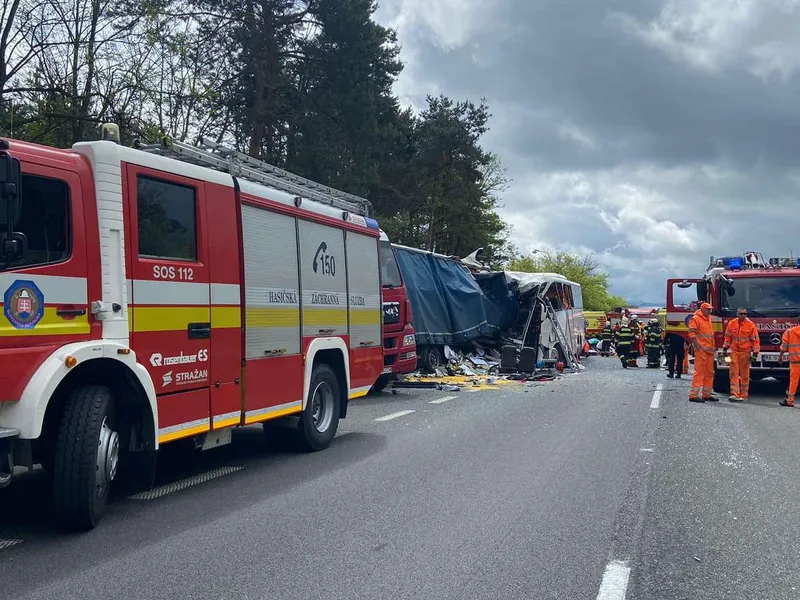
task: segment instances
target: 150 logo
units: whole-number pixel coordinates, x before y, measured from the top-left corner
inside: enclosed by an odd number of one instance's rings
[[[335,277],[336,269],[335,257],[328,253],[328,247],[326,242],[322,240],[314,256],[312,267],[315,273],[319,272],[324,275]]]

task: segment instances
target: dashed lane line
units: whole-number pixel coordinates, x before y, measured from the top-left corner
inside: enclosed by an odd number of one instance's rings
[[[660,403],[663,389],[663,384],[657,384],[656,390],[654,391],[650,407],[652,409],[657,409],[660,407]]]
[[[401,417],[417,412],[414,410],[402,410],[385,416],[374,419],[374,421],[379,422],[383,422],[392,420]]]
[[[625,600],[630,574],[630,568],[627,561],[611,560],[606,567],[598,594],[597,593],[596,600]]]
[[[20,544],[24,541],[19,539],[0,538],[0,551]]]
[[[242,470],[244,466],[228,466],[218,468],[167,484],[142,492],[127,497],[131,500],[144,501],[154,500],[168,495],[215,479]]]
[[[457,398],[457,396],[447,396],[445,397],[444,397],[429,401],[429,404],[440,404]]]

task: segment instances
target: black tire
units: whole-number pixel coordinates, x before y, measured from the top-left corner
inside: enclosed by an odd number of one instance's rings
[[[372,387],[372,393],[378,393],[384,390],[391,380],[391,377],[388,375],[381,375],[375,382]]]
[[[728,370],[720,370],[715,368],[712,388],[714,392],[721,393],[728,393],[730,390],[730,376]]]
[[[424,368],[429,372],[434,372],[439,367],[443,366],[444,362],[442,354],[437,346],[423,346],[421,361]]]
[[[104,421],[113,430],[114,424],[113,400],[109,390],[101,386],[83,386],[72,391],[65,405],[59,428],[55,451],[53,478],[54,506],[57,518],[67,529],[84,531],[94,528],[101,520],[107,504],[112,476],[104,485],[98,485],[98,458]]]
[[[298,426],[299,442],[302,449],[309,452],[314,452],[327,448],[335,437],[339,422],[341,402],[339,383],[335,372],[329,365],[322,363],[315,366],[312,373],[306,406],[300,418]],[[325,405],[319,407],[318,402]]]

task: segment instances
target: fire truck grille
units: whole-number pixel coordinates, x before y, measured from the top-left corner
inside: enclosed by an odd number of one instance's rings
[[[780,345],[781,332],[760,332],[759,335],[760,346],[774,346],[776,347]],[[778,336],[776,337],[773,340],[773,336]]]

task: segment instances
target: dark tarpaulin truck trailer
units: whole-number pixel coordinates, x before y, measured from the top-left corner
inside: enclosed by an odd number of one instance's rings
[[[432,370],[446,362],[443,349],[445,345],[456,347],[467,345],[478,338],[495,335],[498,329],[490,324],[487,318],[484,294],[477,282],[465,265],[456,259],[426,251],[394,244],[395,254],[407,288],[408,297],[412,306],[412,323],[415,331],[419,362],[425,369]]]

